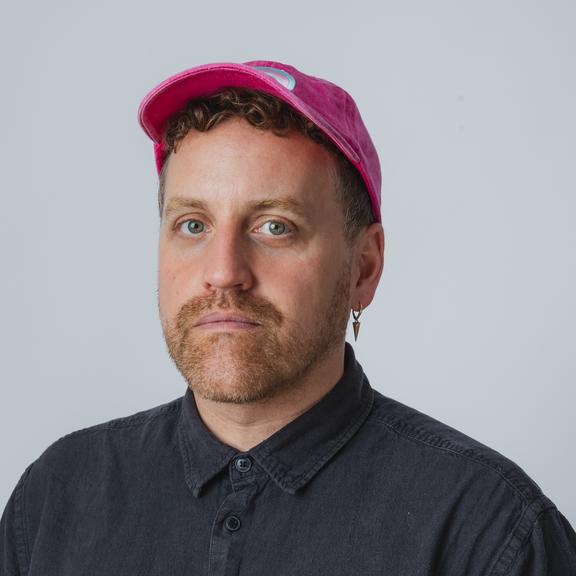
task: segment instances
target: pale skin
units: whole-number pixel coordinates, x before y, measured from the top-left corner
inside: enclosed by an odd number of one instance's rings
[[[164,208],[160,232],[159,250],[158,289],[160,316],[163,322],[171,322],[184,304],[194,298],[206,298],[232,291],[244,292],[266,300],[287,319],[298,323],[304,333],[314,330],[325,314],[326,302],[348,260],[350,264],[350,295],[345,307],[357,309],[360,302],[365,310],[373,299],[383,268],[384,232],[378,222],[363,230],[351,246],[343,235],[344,216],[335,192],[335,160],[326,149],[297,133],[282,137],[253,127],[243,120],[231,119],[205,133],[193,132],[188,134],[171,157],[166,176]],[[241,451],[250,450],[318,402],[343,375],[345,338],[341,338],[307,373],[290,387],[257,401],[238,403],[215,401],[193,391],[199,414],[207,427],[219,440]],[[208,334],[219,341],[218,353],[207,360],[209,370],[217,377],[225,370],[220,386],[235,387],[234,369],[242,359],[236,352],[235,339],[250,338],[264,328],[226,322],[208,331],[205,326],[191,328],[191,337],[202,343]],[[177,197],[197,203],[170,211]],[[191,219],[204,230],[192,235],[187,224]],[[284,233],[277,234],[279,224]]]

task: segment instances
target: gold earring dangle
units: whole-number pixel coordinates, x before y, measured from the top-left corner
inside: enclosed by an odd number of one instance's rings
[[[359,306],[359,310],[356,312],[353,308],[352,310],[353,317],[354,319],[353,324],[353,328],[355,340],[356,342],[357,340],[360,327],[360,323],[358,320],[363,310],[362,304],[360,302]]]

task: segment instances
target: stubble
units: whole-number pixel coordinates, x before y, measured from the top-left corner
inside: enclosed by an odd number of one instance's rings
[[[240,404],[259,401],[298,386],[307,373],[344,341],[349,314],[350,265],[347,261],[334,287],[332,294],[327,296],[325,308],[316,311],[314,319],[288,319],[269,301],[248,292],[235,291],[221,292],[212,297],[195,298],[184,304],[172,322],[162,319],[162,326],[169,354],[173,361],[193,392],[208,400]],[[239,331],[205,331],[194,329],[194,324],[204,315],[216,311],[239,312],[260,323],[261,327]]]

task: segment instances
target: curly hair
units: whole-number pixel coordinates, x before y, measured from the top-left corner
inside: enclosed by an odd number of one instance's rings
[[[166,156],[160,175],[158,197],[158,205],[161,218],[163,213],[166,172],[171,153],[177,151],[178,145],[191,130],[205,132],[229,118],[238,117],[245,119],[253,126],[265,130],[270,130],[278,136],[285,136],[296,130],[325,148],[337,159],[338,173],[337,197],[343,209],[344,221],[344,235],[350,243],[357,237],[361,230],[375,221],[369,196],[364,181],[357,170],[337,147],[310,121],[287,104],[272,95],[259,91],[240,88],[227,88],[208,97],[189,101],[186,106],[170,118],[164,131],[163,144]]]

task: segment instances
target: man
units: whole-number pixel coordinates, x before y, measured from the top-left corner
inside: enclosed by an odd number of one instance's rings
[[[350,311],[356,336],[360,336],[361,315],[373,299],[383,268],[384,237],[380,214],[380,172],[377,154],[352,98],[339,87],[277,62],[202,65],[167,79],[143,99],[139,119],[154,145],[160,178],[159,311],[169,353],[188,384],[184,396],[155,408],[71,433],[55,442],[24,472],[1,518],[0,575],[322,575],[499,576],[576,574],[576,535],[558,509],[514,463],[466,436],[373,390],[344,337]]]

